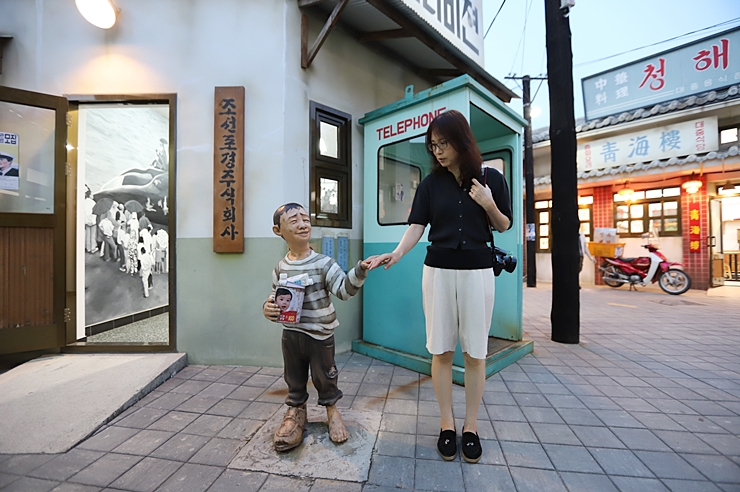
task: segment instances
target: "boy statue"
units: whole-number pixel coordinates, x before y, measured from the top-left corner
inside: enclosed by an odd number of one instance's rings
[[[335,347],[334,330],[338,324],[334,307],[330,298],[330,293],[343,300],[348,300],[357,293],[367,277],[367,266],[370,259],[360,262],[346,274],[332,258],[315,252],[310,247],[311,225],[309,215],[301,204],[287,203],[276,210],[273,216],[273,232],[285,240],[288,247],[288,253],[279,263],[272,273],[272,291],[263,307],[263,314],[268,320],[276,322],[281,311],[275,301],[281,274],[290,278],[306,273],[310,280],[306,286],[300,322],[291,324],[285,323],[282,335],[282,348],[284,363],[284,378],[289,390],[285,402],[289,407],[280,426],[273,439],[275,449],[280,452],[287,451],[301,444],[307,418],[306,403],[308,399],[307,386],[309,367],[313,383],[318,392],[318,404],[326,407],[330,439],[337,444],[347,440],[349,435],[336,404],[343,395],[337,386],[338,372],[334,360]]]

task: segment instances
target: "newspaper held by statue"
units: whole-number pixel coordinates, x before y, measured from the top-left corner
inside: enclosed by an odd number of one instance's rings
[[[280,310],[277,322],[292,324],[300,322],[301,314],[305,291],[305,287],[313,284],[313,280],[305,273],[288,278],[286,273],[281,273],[277,286],[275,294],[275,302]]]

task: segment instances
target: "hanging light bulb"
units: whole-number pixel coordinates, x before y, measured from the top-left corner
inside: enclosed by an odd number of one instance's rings
[[[78,10],[85,19],[93,25],[102,29],[109,29],[115,24],[117,15],[119,11],[110,0],[75,0],[76,5]]]
[[[724,185],[720,186],[717,190],[718,194],[723,195],[732,195],[740,192],[740,188],[738,186],[727,181]]]
[[[682,184],[682,188],[689,194],[693,194],[697,193],[702,186],[702,182],[696,179],[694,173],[692,173],[691,180],[687,181]]]
[[[634,191],[632,188],[628,187],[627,182],[625,182],[623,188],[618,191],[618,194],[626,199],[628,199],[633,195]]]

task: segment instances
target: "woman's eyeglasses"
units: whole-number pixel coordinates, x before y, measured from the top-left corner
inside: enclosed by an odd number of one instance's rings
[[[435,153],[436,150],[444,151],[448,146],[448,142],[444,141],[442,141],[438,143],[432,143],[427,146],[428,149],[430,153]]]

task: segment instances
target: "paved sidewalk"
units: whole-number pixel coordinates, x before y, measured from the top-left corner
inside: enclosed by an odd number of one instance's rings
[[[342,407],[383,411],[383,415],[367,484],[308,479],[226,469],[238,450],[276,412],[282,412],[285,389],[280,369],[251,367],[188,366],[97,433],[67,453],[56,455],[0,455],[0,490],[5,491],[258,491],[387,491],[399,488],[419,490],[551,492],[566,491],[686,491],[740,491],[740,302],[734,298],[710,297],[694,291],[678,297],[652,291],[584,287],[581,293],[581,345],[563,345],[549,341],[550,286],[542,283],[538,289],[525,289],[525,331],[535,342],[534,353],[488,379],[478,423],[485,454],[479,465],[444,461],[437,455],[438,411],[430,378],[356,354],[343,354],[336,357],[341,371]],[[455,415],[464,415],[464,389],[454,387]]]

